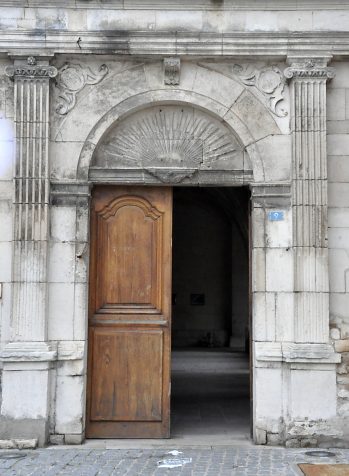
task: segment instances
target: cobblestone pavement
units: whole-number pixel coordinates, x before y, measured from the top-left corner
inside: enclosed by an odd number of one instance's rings
[[[26,457],[16,458],[4,458],[15,454],[19,451],[0,451],[0,476],[26,475],[37,476],[75,475],[84,476],[129,476],[148,475],[160,476],[164,475],[181,476],[292,476],[302,473],[297,470],[297,463],[305,462],[338,463],[349,463],[349,449],[340,449],[331,450],[337,455],[331,458],[310,457],[305,454],[309,450],[301,449],[265,448],[261,447],[239,448],[240,447],[228,447],[194,448],[187,447],[182,449],[182,453],[178,455],[168,455],[168,449],[158,448],[154,449],[130,450],[110,449],[106,450],[90,449],[66,449],[48,448],[29,451],[25,450],[21,452]],[[181,458],[192,461],[178,468],[160,468],[157,464],[165,459],[177,460]]]

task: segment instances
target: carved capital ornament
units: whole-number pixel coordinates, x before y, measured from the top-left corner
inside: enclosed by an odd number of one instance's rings
[[[11,78],[15,78],[16,77],[32,79],[35,78],[39,79],[46,78],[55,78],[58,72],[54,66],[39,64],[37,64],[37,60],[32,56],[30,56],[27,59],[26,65],[25,63],[13,66],[8,66],[5,71],[7,76]]]
[[[323,79],[328,80],[334,78],[335,74],[335,68],[327,67],[326,62],[322,61],[317,61],[313,59],[309,59],[307,60],[294,62],[292,65],[284,70],[284,75],[287,79],[298,78],[305,78]]]

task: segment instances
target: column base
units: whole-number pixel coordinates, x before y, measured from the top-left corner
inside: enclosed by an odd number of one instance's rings
[[[51,361],[57,359],[57,344],[40,341],[14,341],[6,344],[0,354],[0,360],[7,362],[28,362]]]
[[[2,381],[2,396],[0,416],[0,439],[7,440],[20,440],[24,439],[37,440],[39,446],[44,446],[48,440],[49,426],[50,382],[50,375],[53,363],[57,356],[57,347],[45,342],[11,342],[4,347],[0,355],[3,364]]]
[[[38,446],[43,447],[48,440],[48,420],[43,418],[38,419],[26,418],[10,418],[0,417],[0,440],[37,440]]]

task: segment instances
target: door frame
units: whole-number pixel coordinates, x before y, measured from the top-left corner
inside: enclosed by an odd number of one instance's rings
[[[249,336],[250,358],[250,371],[249,375],[250,385],[250,397],[251,403],[250,420],[251,432],[253,432],[253,413],[252,409],[253,405],[253,376],[252,335],[252,297],[253,295],[251,291],[252,275],[252,266],[250,253],[252,253],[251,239],[252,235],[252,221],[250,217],[251,209],[250,204],[247,211],[248,213],[248,255],[249,277],[249,295],[250,305],[249,322],[250,332]],[[90,378],[91,376],[87,373],[86,392],[86,404],[85,417],[87,422],[87,413],[89,410],[89,403],[90,393],[88,389],[91,384]],[[175,187],[183,187],[182,184],[155,185],[153,184],[143,184],[136,186],[145,188],[150,187],[164,187],[173,189]],[[168,422],[169,433],[167,437],[171,438],[171,401],[169,397],[169,412],[167,416]],[[171,355],[172,351],[171,342],[172,316],[170,316],[170,363],[171,361]],[[112,187],[134,187],[134,184],[113,184]],[[91,360],[91,352],[88,348],[88,361],[87,369],[90,369]],[[90,235],[91,237],[92,225],[92,217],[90,212],[89,225]],[[94,186],[97,187],[110,186],[110,184],[105,184],[95,183]],[[87,338],[88,347],[92,345],[90,341],[90,334],[88,331]],[[169,375],[170,389],[171,387],[171,365],[169,365]],[[90,283],[88,289],[88,300],[90,304]],[[119,436],[115,438],[129,438],[126,431],[125,436]],[[89,240],[89,253],[91,257],[91,240]],[[198,187],[200,184],[190,184],[190,187]],[[172,252],[172,228],[171,230],[171,254]],[[171,259],[171,278],[172,276],[172,257]],[[152,436],[147,437],[142,435],[141,438],[152,438]],[[215,184],[215,187],[220,187],[220,184]],[[225,184],[224,183],[224,187],[230,187]],[[90,306],[88,314],[90,316]],[[92,204],[92,200],[90,200],[90,205]],[[173,209],[173,200],[172,202],[172,211]],[[172,297],[172,291],[169,296]],[[231,185],[235,188],[237,186]],[[172,283],[171,285],[171,292],[172,290]]]

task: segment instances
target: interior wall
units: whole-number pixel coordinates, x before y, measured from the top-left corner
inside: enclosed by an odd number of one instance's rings
[[[231,244],[232,248],[232,326],[230,341],[230,347],[237,350],[248,350],[249,342],[249,274],[248,251],[248,243],[247,236],[242,237],[241,232],[235,221],[232,222],[232,240]],[[245,220],[244,227],[247,232],[247,209],[244,210]]]
[[[173,247],[173,286],[172,331],[173,347],[201,346],[206,347],[221,347],[238,344],[243,347],[245,331],[248,320],[248,287],[245,286],[246,276],[248,285],[247,249],[243,250],[244,244],[236,223],[231,216],[234,206],[232,201],[229,209],[229,201],[223,205],[218,188],[179,188],[174,190]]]

